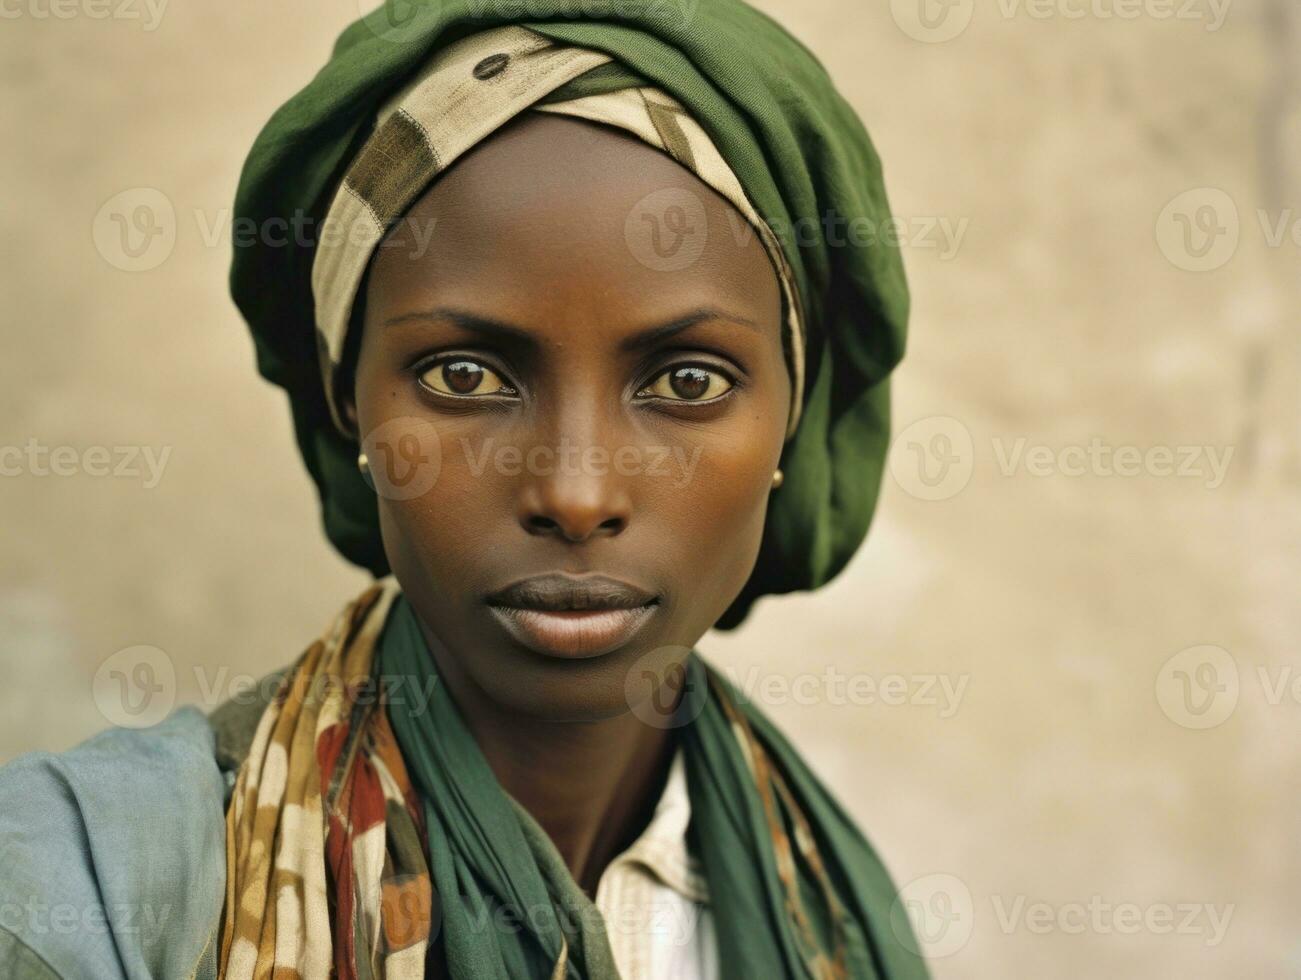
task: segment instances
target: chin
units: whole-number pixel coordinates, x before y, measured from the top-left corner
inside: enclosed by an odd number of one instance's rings
[[[512,712],[538,720],[559,723],[590,723],[603,721],[629,714],[631,707],[628,695],[629,667],[639,659],[635,651],[618,651],[596,658],[581,660],[548,660],[526,651],[517,656],[525,661],[507,669],[483,671],[467,666],[467,672],[484,693],[500,706]]]

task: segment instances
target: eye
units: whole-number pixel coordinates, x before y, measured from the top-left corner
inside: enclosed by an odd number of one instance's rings
[[[660,374],[647,386],[637,393],[639,397],[656,397],[679,401],[708,401],[726,394],[733,386],[732,380],[719,371],[699,365],[682,365],[670,369]]]
[[[455,357],[443,360],[433,365],[420,376],[420,382],[437,393],[457,397],[475,397],[497,395],[513,396],[517,393],[515,388],[507,384],[497,372],[481,362],[465,357]]]

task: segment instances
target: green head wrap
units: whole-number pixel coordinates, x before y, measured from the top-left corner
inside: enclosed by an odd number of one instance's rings
[[[231,275],[232,293],[255,338],[260,374],[289,393],[300,451],[321,495],[326,534],[345,557],[381,576],[389,570],[379,534],[376,496],[356,469],[357,443],[336,428],[322,377],[312,288],[313,234],[325,217],[346,172],[373,129],[378,111],[436,52],[471,33],[517,23],[557,42],[607,53],[615,60],[568,84],[571,97],[625,87],[631,78],[657,87],[679,102],[708,135],[781,245],[802,305],[805,374],[799,423],[783,451],[784,486],[771,496],[762,550],[750,580],[718,626],[737,626],[759,595],[820,587],[843,568],[866,534],[879,490],[889,431],[889,374],[903,354],[909,297],[898,248],[880,240],[860,246],[846,228],[883,228],[890,219],[879,160],[861,123],[811,53],[769,18],[737,0],[401,0],[353,23],[337,41],[332,57],[311,83],[274,114],[258,138],[243,169],[235,207],[237,221],[262,232],[236,248]]]

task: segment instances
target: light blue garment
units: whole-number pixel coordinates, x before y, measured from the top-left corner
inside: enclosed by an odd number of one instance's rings
[[[225,892],[225,779],[214,757],[214,736],[207,717],[190,706],[177,711],[159,725],[143,730],[111,729],[64,753],[32,753],[0,768],[0,977],[8,980],[204,980],[216,977],[217,931]]]

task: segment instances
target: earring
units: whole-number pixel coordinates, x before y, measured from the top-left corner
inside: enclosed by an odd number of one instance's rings
[[[784,474],[781,469],[777,469],[773,474],[772,483],[772,489],[775,490],[781,487],[784,482]]]
[[[357,465],[363,480],[371,490],[375,490],[375,483],[371,471],[368,457],[365,452],[360,452],[357,458]]]

